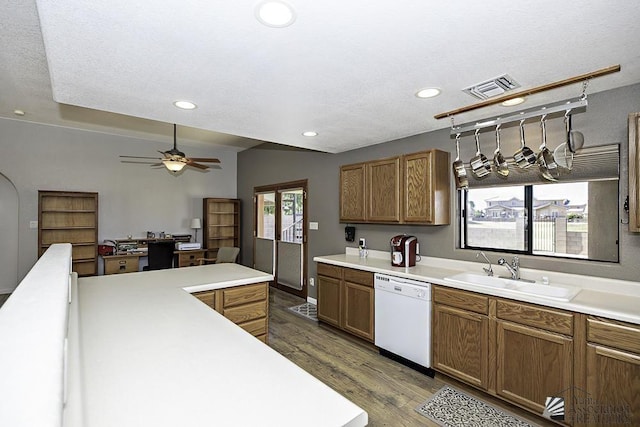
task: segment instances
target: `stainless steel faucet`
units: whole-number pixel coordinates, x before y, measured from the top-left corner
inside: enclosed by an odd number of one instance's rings
[[[478,257],[481,256],[486,260],[489,265],[489,268],[483,267],[483,269],[487,274],[489,276],[493,276],[494,272],[493,274],[492,266],[491,262],[485,254],[485,253],[481,251],[476,254],[476,258],[480,258]]]
[[[509,271],[511,275],[511,279],[516,280],[520,280],[519,259],[519,257],[515,256],[514,256],[512,260],[511,265],[503,258],[498,259],[498,264],[505,267]]]

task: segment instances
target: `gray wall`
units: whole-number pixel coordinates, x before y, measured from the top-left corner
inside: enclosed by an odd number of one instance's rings
[[[419,151],[424,149],[437,148],[450,151],[455,159],[455,146],[449,135],[448,128],[339,154],[328,154],[298,150],[269,144],[238,153],[238,197],[243,200],[243,247],[252,248],[252,187],[307,178],[309,183],[308,200],[309,220],[319,222],[319,230],[309,230],[308,237],[309,277],[315,277],[316,269],[312,260],[314,256],[343,253],[345,246],[355,246],[344,241],[344,224],[339,223],[339,169],[341,165]],[[628,218],[621,208],[627,193],[627,118],[629,113],[640,111],[640,84],[589,96],[589,106],[586,113],[578,114],[573,119],[574,128],[583,132],[586,140],[585,147],[621,142],[621,176],[618,206],[621,220]],[[387,251],[390,237],[403,233],[417,235],[423,255],[464,260],[475,261],[475,251],[456,249],[456,228],[453,221],[451,226],[419,226],[356,224],[356,238],[365,237],[370,248]],[[628,233],[626,224],[620,224],[620,263],[610,263],[522,256],[522,267],[527,267],[636,281],[640,275],[640,234]],[[517,127],[504,129],[502,136],[502,150],[507,153],[513,153],[519,146]],[[560,119],[549,123],[549,144],[552,149],[557,145],[564,125]],[[540,140],[539,128],[531,125],[527,130],[528,145],[536,149]],[[466,160],[475,155],[475,148],[470,138],[464,138],[460,156]],[[490,134],[484,135],[480,143],[484,153],[493,153],[495,141]],[[252,265],[252,252],[245,249],[243,263]],[[455,219],[455,196],[450,210]],[[309,296],[316,297],[315,288],[309,288]]]
[[[174,176],[164,169],[153,169],[146,165],[121,163],[119,155],[148,156],[159,155],[156,150],[168,150],[171,142],[153,142],[101,133],[31,123],[19,120],[0,119],[0,172],[16,186],[19,200],[18,259],[19,281],[30,270],[37,258],[37,229],[29,229],[29,222],[37,220],[38,190],[94,191],[99,193],[99,240],[123,238],[130,234],[136,237],[143,237],[147,231],[174,233],[191,233],[190,218],[202,216],[202,197],[236,197],[237,153],[232,150],[188,145],[179,141],[179,147],[189,155],[200,157],[219,157],[222,167],[205,173],[189,168],[180,175]],[[16,250],[4,242],[0,242],[4,250]],[[203,237],[200,230],[199,241]]]

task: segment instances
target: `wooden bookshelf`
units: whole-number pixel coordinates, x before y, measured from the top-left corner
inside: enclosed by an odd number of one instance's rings
[[[203,247],[207,249],[207,258],[216,258],[219,247],[240,247],[240,199],[203,198]]]
[[[89,192],[45,191],[39,190],[38,207],[38,258],[54,243],[72,243],[72,259],[73,271],[77,272],[79,276],[97,275],[98,212],[98,193]]]

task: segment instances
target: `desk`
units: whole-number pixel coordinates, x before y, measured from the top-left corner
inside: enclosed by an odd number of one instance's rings
[[[136,272],[140,270],[140,258],[147,257],[147,253],[141,252],[139,253],[130,253],[102,256],[104,263],[104,275]],[[206,249],[198,249],[196,250],[177,250],[173,252],[177,259],[177,263],[174,262],[174,266],[181,267],[185,267],[199,265],[198,258],[205,258]]]
[[[177,267],[184,267],[200,265],[199,258],[205,258],[206,249],[197,249],[195,250],[178,250],[173,253],[177,256]]]

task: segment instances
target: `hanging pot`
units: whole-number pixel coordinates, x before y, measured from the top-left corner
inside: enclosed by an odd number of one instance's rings
[[[574,153],[581,148],[584,144],[584,136],[581,132],[572,130],[572,124],[571,117],[569,109],[565,115],[565,121],[567,137],[567,146],[570,152]]]
[[[501,152],[500,147],[500,125],[496,125],[496,150],[494,151],[493,162],[496,173],[501,177],[506,178],[509,174],[509,170],[508,165],[504,157]]]
[[[468,180],[466,170],[464,163],[460,158],[459,145],[460,134],[458,133],[456,136],[456,158],[452,165],[453,174],[455,179],[456,188],[461,189],[468,188]]]
[[[572,169],[574,155],[569,146],[569,142],[571,137],[570,111],[571,110],[567,110],[564,120],[565,124],[566,134],[566,141],[558,146],[553,152],[553,156],[556,163],[561,167],[570,170]]]
[[[475,156],[471,159],[470,164],[473,174],[478,178],[482,178],[487,176],[491,171],[491,165],[489,161],[486,156],[481,153],[479,143],[479,138],[478,136],[480,129],[476,129],[475,134],[475,139],[477,151]]]
[[[525,145],[525,139],[524,124],[525,120],[520,120],[520,136],[521,148],[514,153],[514,158],[516,163],[519,167],[523,169],[528,168],[536,163],[536,154],[530,148]]]
[[[550,181],[557,181],[557,177],[559,173],[557,164],[554,159],[553,155],[550,150],[546,147],[546,114],[543,115],[541,120],[542,138],[542,142],[540,147],[540,151],[537,156],[537,161],[541,175],[546,179]]]

